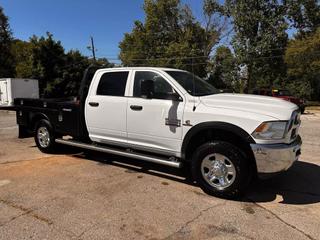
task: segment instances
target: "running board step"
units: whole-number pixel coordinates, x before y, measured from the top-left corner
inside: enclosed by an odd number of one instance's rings
[[[99,146],[91,144],[88,144],[72,140],[56,139],[55,142],[61,144],[77,147],[90,150],[107,153],[137,159],[155,163],[168,166],[177,168],[181,168],[182,167],[182,163],[177,161],[172,161],[168,158],[149,155],[140,153],[127,151],[125,150],[121,150],[103,146]]]

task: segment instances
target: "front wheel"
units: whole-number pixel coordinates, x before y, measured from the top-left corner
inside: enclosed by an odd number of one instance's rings
[[[234,145],[227,142],[219,141],[215,141],[206,143],[197,148],[193,156],[191,168],[193,177],[204,192],[211,195],[231,199],[237,198],[242,195],[250,182],[252,174],[251,173],[251,169],[246,156],[244,152]]]
[[[45,153],[53,153],[55,149],[56,145],[55,141],[54,132],[51,125],[49,121],[43,119],[38,122],[35,129],[35,141],[37,146],[40,150],[41,151]]]

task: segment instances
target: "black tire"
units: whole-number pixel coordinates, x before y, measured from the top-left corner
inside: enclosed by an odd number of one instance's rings
[[[55,142],[55,136],[54,131],[49,121],[44,119],[41,119],[36,125],[35,130],[35,134],[34,138],[37,146],[41,152],[46,153],[54,153],[57,147],[57,145]],[[39,138],[39,130],[42,129],[46,129],[48,133],[49,137],[48,136],[49,142],[46,146],[46,144],[42,144],[40,139]]]
[[[300,109],[301,114],[304,114],[305,110],[305,106],[301,106]]]
[[[204,144],[197,148],[193,155],[191,167],[192,176],[197,183],[204,192],[210,195],[228,199],[234,199],[238,198],[243,195],[248,186],[251,181],[253,175],[252,173],[252,169],[247,158],[246,154],[237,147],[227,142],[219,141],[212,141]],[[201,165],[204,160],[206,156],[211,154],[217,154],[224,155],[232,163],[236,173],[231,185],[221,189],[211,185],[205,180],[201,170]]]

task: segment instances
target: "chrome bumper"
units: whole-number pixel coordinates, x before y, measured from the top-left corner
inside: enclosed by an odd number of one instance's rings
[[[299,135],[296,140],[290,144],[252,144],[250,145],[255,157],[257,168],[257,173],[274,173],[284,171],[291,167],[294,162],[298,160],[299,156],[301,153],[301,149],[302,141]]]

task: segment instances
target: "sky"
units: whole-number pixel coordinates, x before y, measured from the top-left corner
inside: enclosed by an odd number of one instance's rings
[[[90,36],[94,37],[95,45],[97,49],[97,57],[103,57],[114,58],[118,56],[119,52],[118,44],[123,39],[124,33],[131,31],[135,20],[144,20],[143,0],[50,0],[0,0],[0,6],[4,7],[4,12],[9,18],[9,23],[15,38],[27,40],[33,35],[42,36],[48,31],[53,34],[56,40],[60,40],[66,50],[74,49],[78,49],[85,55],[91,55],[87,47],[90,43]],[[195,16],[200,18],[202,10],[202,1],[198,0],[183,0],[184,3],[188,3],[191,7]]]

